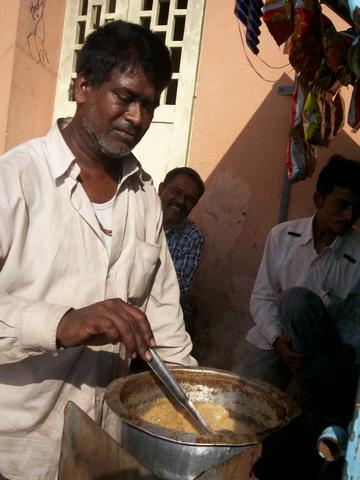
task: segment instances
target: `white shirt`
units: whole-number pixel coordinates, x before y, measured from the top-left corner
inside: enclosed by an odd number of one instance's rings
[[[292,287],[305,287],[318,295],[335,319],[343,341],[353,346],[360,354],[360,232],[353,228],[344,235],[336,237],[333,243],[318,254],[314,247],[312,228],[313,217],[283,223],[274,227],[269,234],[260,266],[250,300],[250,310],[256,325],[248,332],[247,340],[258,347],[264,349],[270,349],[273,339],[283,332],[278,310],[278,300],[281,293]]]
[[[9,479],[36,480],[55,478],[59,459],[64,406],[70,399],[92,417],[101,422],[104,389],[114,377],[127,370],[128,363],[121,345],[70,348],[56,352],[56,332],[59,321],[70,307],[79,308],[107,298],[121,298],[146,312],[154,334],[160,356],[168,363],[190,366],[197,363],[190,355],[192,343],[185,330],[179,302],[179,286],[162,227],[161,205],[151,179],[141,168],[133,155],[122,161],[123,176],[113,206],[112,242],[110,256],[91,204],[78,178],[80,170],[72,154],[55,124],[46,137],[34,139],[15,148],[0,158],[0,472]]]

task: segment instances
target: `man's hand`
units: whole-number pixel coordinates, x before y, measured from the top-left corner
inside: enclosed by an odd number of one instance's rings
[[[119,342],[123,343],[130,358],[135,358],[137,353],[146,361],[151,360],[151,355],[148,349],[156,344],[149,323],[145,314],[135,307],[126,303],[120,299],[108,299],[86,307],[78,309],[71,309],[63,316],[58,325],[56,338],[58,343],[63,347],[74,347],[80,345],[104,345],[110,343],[115,344]]]
[[[280,335],[276,337],[273,343],[273,347],[282,357],[284,361],[289,367],[293,372],[297,372],[301,369],[301,365],[303,360],[306,356],[306,354],[302,354],[296,353],[291,350],[291,338],[284,335]]]

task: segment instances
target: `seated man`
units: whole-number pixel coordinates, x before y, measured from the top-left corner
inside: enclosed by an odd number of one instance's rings
[[[163,211],[163,226],[165,231],[167,242],[174,264],[180,288],[180,301],[184,314],[184,318],[187,329],[191,332],[193,326],[192,321],[194,314],[194,307],[191,303],[189,296],[189,292],[191,281],[196,270],[200,257],[203,245],[203,234],[199,227],[197,226],[187,218],[189,214],[196,204],[204,192],[204,184],[198,173],[194,170],[188,167],[179,167],[168,172],[164,180],[159,187],[159,195],[161,200]]]
[[[238,373],[261,379],[281,388],[285,389],[293,378],[297,388],[297,399],[302,406],[317,411],[327,408],[332,412],[337,409],[343,415],[352,415],[356,374],[354,367],[355,356],[360,353],[360,268],[360,232],[352,227],[360,215],[360,163],[334,154],[319,175],[314,200],[317,211],[313,217],[286,222],[274,227],[269,234],[251,297],[250,309],[256,325],[248,332],[247,339],[251,345],[248,354],[236,369]]]
[[[201,229],[187,218],[189,214],[204,192],[204,183],[196,171],[188,167],[179,167],[168,172],[164,180],[159,186],[159,194],[161,201],[163,213],[163,227],[165,231],[167,242],[175,268],[180,290],[180,303],[182,308],[186,330],[191,335],[193,331],[196,308],[190,298],[189,293],[191,281],[198,265],[203,245],[203,235]],[[130,373],[138,373],[149,369],[149,365],[138,356],[131,361],[130,368]]]

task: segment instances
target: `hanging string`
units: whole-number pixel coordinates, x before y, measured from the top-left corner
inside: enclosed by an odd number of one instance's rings
[[[238,27],[241,43],[243,48],[244,54],[249,64],[254,71],[259,77],[265,81],[270,83],[274,83],[278,81],[278,79],[272,80],[265,78],[255,67],[247,53],[247,48],[245,44],[242,32],[240,26],[240,22],[238,19]],[[282,66],[277,67],[269,65],[265,60],[258,56],[259,60],[264,64],[270,68],[275,69],[281,69],[285,68],[291,64],[288,63]],[[292,67],[291,69],[288,73],[293,70]]]

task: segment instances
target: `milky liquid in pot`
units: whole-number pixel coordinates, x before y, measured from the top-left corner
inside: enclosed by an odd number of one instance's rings
[[[138,414],[142,419],[150,423],[156,424],[160,426],[180,432],[185,432],[190,433],[201,434],[202,432],[196,428],[196,424],[192,420],[190,416],[181,408],[177,408],[166,398],[160,398],[150,405],[148,405],[139,411]],[[253,433],[250,426],[238,419],[239,415],[233,412],[220,405],[197,401],[192,403],[214,432],[223,431],[228,431],[237,434],[249,434]]]

